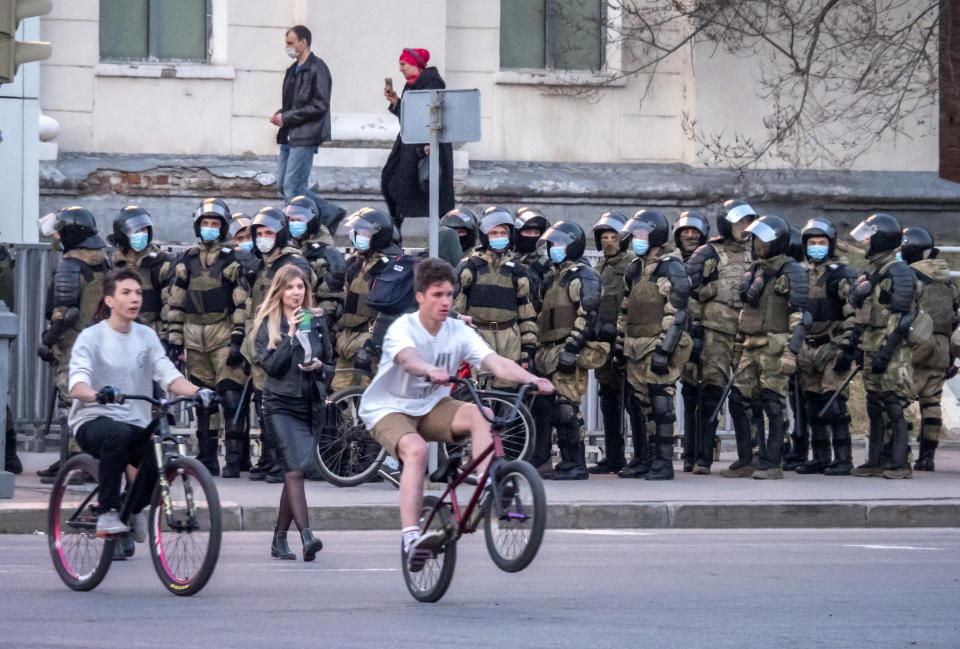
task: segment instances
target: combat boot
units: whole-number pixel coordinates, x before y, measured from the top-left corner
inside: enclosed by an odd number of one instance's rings
[[[867,412],[869,419],[869,436],[867,461],[851,470],[851,475],[858,477],[878,477],[882,475],[886,467],[881,464],[881,454],[883,442],[884,425],[883,420],[883,404],[882,397],[874,392],[867,392]]]
[[[602,387],[600,397],[600,407],[604,430],[604,443],[605,457],[588,470],[592,474],[609,474],[616,473],[625,466],[624,445],[622,430],[622,419],[624,415],[620,398],[613,389]]]
[[[565,481],[574,480],[587,480],[590,475],[586,469],[585,454],[585,446],[583,442],[579,442],[572,452],[569,462],[563,462],[554,469],[552,479]],[[579,429],[577,433],[579,436]]]
[[[641,405],[638,400],[632,397],[630,412],[634,452],[634,456],[628,464],[616,474],[621,478],[642,478],[650,469],[651,453],[646,434],[646,419]]]
[[[650,469],[644,477],[647,480],[674,480],[673,453],[674,442],[672,434],[673,428],[672,424],[658,424],[656,454],[651,463]]]
[[[196,459],[207,469],[211,476],[218,477],[220,472],[218,453],[219,447],[219,442],[218,431],[210,431],[197,429],[198,452]]]
[[[836,424],[832,424],[834,460],[832,464],[824,470],[823,474],[832,476],[849,475],[853,468],[852,464],[851,443],[848,421],[844,421]]]
[[[243,440],[239,439],[227,439],[225,442],[225,464],[221,473],[221,477],[226,478],[238,478],[240,475],[241,460]]]
[[[908,457],[909,449],[909,432],[907,423],[903,415],[903,407],[898,397],[891,393],[885,393],[886,411],[890,421],[891,433],[891,465],[881,474],[886,479],[907,479],[912,478],[912,470],[910,466]]]
[[[793,445],[789,452],[784,455],[783,460],[783,470],[788,471],[796,471],[802,473],[806,473],[810,471],[800,471],[800,467],[807,465],[808,448],[811,442],[806,435],[792,436]]]
[[[919,444],[919,454],[918,458],[914,464],[913,469],[919,471],[935,471],[934,457],[938,444],[938,440],[931,440],[921,437]]]
[[[818,422],[811,424],[812,434],[811,444],[813,448],[813,457],[796,468],[797,474],[812,474],[823,473],[830,464],[831,458],[830,444],[827,431],[827,426],[823,423]],[[786,463],[783,468],[786,469]]]
[[[683,472],[692,472],[696,464],[697,456],[697,433],[697,391],[695,387],[684,383],[681,388],[681,393],[684,409],[683,459]]]
[[[16,434],[11,421],[8,420],[8,426],[6,432],[6,437],[4,451],[4,470],[14,474],[20,474],[23,470],[22,464],[17,454],[17,441]],[[7,418],[12,417],[8,409]]]

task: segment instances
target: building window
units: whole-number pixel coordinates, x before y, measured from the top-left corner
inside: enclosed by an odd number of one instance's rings
[[[172,61],[208,62],[209,58],[209,46],[212,22],[210,0],[100,0],[99,42],[101,61]]]
[[[604,0],[502,0],[501,5],[500,36],[500,69],[600,70],[603,64],[603,34]]]

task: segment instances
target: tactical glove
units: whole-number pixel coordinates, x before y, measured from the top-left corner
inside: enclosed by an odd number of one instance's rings
[[[577,358],[576,354],[565,350],[560,353],[558,360],[557,370],[561,373],[567,374],[571,374],[575,373],[577,366]]]
[[[375,351],[372,345],[367,342],[356,352],[354,363],[354,368],[368,374],[372,374],[372,363]]]
[[[181,362],[184,354],[184,347],[185,346],[171,343],[168,346],[168,355],[171,361],[176,364]]]
[[[856,348],[846,345],[841,345],[833,367],[834,372],[840,374],[847,374],[851,369],[853,364],[856,359]]]
[[[204,408],[208,408],[218,402],[218,397],[216,392],[211,389],[203,388],[199,390],[195,395],[200,401]]]
[[[782,375],[789,376],[793,375],[797,370],[797,359],[795,353],[786,350],[780,357],[778,366],[778,370]]]
[[[39,358],[44,361],[48,363],[57,363],[56,358],[51,348],[46,345],[40,345],[37,349],[37,353]]]
[[[240,350],[240,345],[235,343],[231,343],[226,361],[226,364],[231,367],[237,367],[243,364],[245,359]]]
[[[650,367],[652,372],[660,376],[666,375],[669,371],[669,356],[658,346],[651,355]]]

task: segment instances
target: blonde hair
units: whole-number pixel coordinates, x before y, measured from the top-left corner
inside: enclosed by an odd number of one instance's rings
[[[268,349],[275,349],[282,337],[280,329],[281,321],[284,316],[284,309],[282,301],[284,291],[296,278],[302,280],[304,285],[304,298],[300,308],[311,309],[312,305],[311,289],[306,277],[301,269],[296,266],[288,264],[280,268],[276,273],[270,286],[265,299],[258,309],[254,321],[253,334],[255,337],[265,319],[268,324]]]

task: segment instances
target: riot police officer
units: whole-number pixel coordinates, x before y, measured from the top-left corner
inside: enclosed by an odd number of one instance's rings
[[[852,309],[846,301],[857,274],[836,253],[837,231],[832,222],[822,216],[808,220],[801,231],[801,236],[809,287],[808,308],[811,320],[802,349],[797,356],[799,388],[802,392],[811,433],[812,459],[806,461],[806,436],[793,436],[798,459],[805,461],[794,468],[799,474],[822,473],[829,475],[848,475],[852,468],[847,388],[830,400],[841,387],[854,359],[856,335]],[[833,459],[831,463],[831,439],[827,431],[828,425],[832,433]],[[829,402],[830,406],[821,417],[820,413]],[[784,469],[788,468],[784,457]]]
[[[797,371],[797,356],[804,342],[809,316],[806,312],[809,286],[806,271],[789,254],[790,228],[786,221],[779,216],[767,215],[755,220],[745,231],[753,236],[753,252],[756,259],[740,282],[740,296],[744,305],[740,317],[738,331],[743,350],[737,371],[735,386],[743,396],[755,403],[760,401],[767,419],[767,437],[759,436],[759,457],[755,470],[751,471],[750,457],[741,456],[724,474],[733,477],[752,475],[757,479],[782,479],[782,450],[785,434],[785,416],[789,377]],[[741,439],[744,429],[736,429],[738,451],[751,447],[748,439]]]
[[[469,257],[477,244],[477,239],[478,219],[475,213],[471,210],[467,208],[456,208],[446,213],[440,221],[440,226],[447,227],[455,231],[459,237],[462,259]]]
[[[743,233],[756,216],[756,211],[747,203],[736,198],[723,203],[717,220],[718,235],[696,250],[687,261],[687,271],[691,281],[691,293],[694,299],[690,304],[694,315],[694,334],[698,336],[702,330],[702,344],[693,343],[702,350],[699,361],[702,372],[703,389],[700,404],[700,443],[694,445],[698,452],[694,474],[708,474],[713,460],[717,422],[709,419],[719,404],[732,370],[736,369],[735,356],[737,352],[736,336],[740,311],[743,305],[739,292],[740,279],[753,261],[749,238]],[[734,385],[729,394],[729,410],[735,425],[746,426],[745,434],[749,444],[749,422],[742,396]],[[738,449],[741,454],[751,452]]]
[[[598,339],[614,346],[617,336],[617,321],[624,292],[624,277],[634,255],[626,250],[631,243],[625,238],[621,239],[620,231],[628,219],[624,215],[614,212],[605,212],[594,225],[593,231],[596,250],[602,251],[602,257],[598,260],[596,269],[600,277],[602,293],[598,316]],[[605,474],[616,473],[625,466],[623,423],[626,396],[619,369],[613,365],[612,353],[602,367],[595,369],[595,377],[598,383],[599,401],[604,431],[604,456],[589,472],[595,474]]]
[[[216,390],[220,396],[223,409],[225,435],[228,440],[237,440],[242,433],[242,424],[233,422],[245,380],[240,350],[244,337],[246,317],[246,291],[243,286],[243,269],[235,254],[236,248],[226,241],[232,216],[225,202],[218,198],[205,199],[194,213],[194,231],[200,242],[185,252],[176,266],[168,310],[169,354],[176,363],[185,355],[187,373],[193,383]],[[219,410],[214,407],[197,409],[198,458],[214,476],[219,475]]]
[[[958,309],[960,305],[960,294],[951,279],[949,265],[939,257],[939,249],[935,247],[933,238],[927,230],[917,227],[909,227],[904,229],[900,255],[913,270],[922,287],[919,299],[919,307],[932,318],[933,334],[912,347],[913,393],[919,403],[921,422],[919,436],[919,454],[913,468],[922,471],[935,471],[934,457],[942,431],[941,404],[943,385],[953,361],[950,348],[950,339],[958,324]]]
[[[691,339],[687,332],[690,283],[680,253],[663,249],[669,239],[670,226],[663,214],[653,210],[640,210],[621,228],[621,236],[628,241],[635,256],[624,278],[625,286],[618,323],[616,351],[619,366],[625,365],[630,391],[628,408],[634,437],[635,458],[617,474],[624,478],[644,477],[649,480],[670,480],[674,478],[673,459],[676,383],[692,349]]]
[[[299,247],[303,255],[307,260],[316,278],[314,293],[314,304],[323,309],[328,331],[332,332],[342,310],[345,261],[343,254],[335,247],[331,234],[321,223],[321,213],[313,199],[307,196],[296,196],[283,208],[289,224],[291,244]]]
[[[530,300],[530,283],[524,268],[511,249],[515,238],[513,215],[502,207],[490,207],[481,215],[478,226],[480,244],[478,250],[461,262],[457,268],[459,291],[455,298],[453,308],[461,314],[469,316],[482,337],[496,353],[530,369],[534,364],[537,336],[537,315]],[[506,387],[495,382],[495,387]]]
[[[583,480],[589,477],[585,462],[585,449],[581,435],[580,401],[587,389],[588,371],[601,366],[609,353],[609,344],[594,340],[601,295],[600,279],[595,270],[583,259],[587,239],[581,227],[574,222],[558,221],[544,233],[538,245],[548,249],[553,266],[544,279],[542,308],[538,321],[540,334],[535,364],[540,374],[550,379],[556,390],[553,399],[537,399],[548,406],[551,425],[556,429],[561,461],[554,469],[552,476],[554,480]],[[550,459],[539,456],[545,448],[538,444],[534,461],[544,463]]]
[[[699,434],[703,392],[701,357],[704,335],[702,325],[699,320],[699,309],[695,299],[691,296],[688,302],[689,331],[691,335],[692,345],[690,356],[681,373],[681,394],[684,410],[684,444],[683,467],[684,472],[692,472],[696,466],[697,446],[703,436]],[[710,225],[706,215],[697,210],[688,210],[680,214],[674,225],[674,243],[685,265],[696,250],[706,243],[709,237]]]
[[[538,249],[537,244],[544,233],[550,226],[548,219],[538,210],[524,206],[517,209],[515,222],[517,237],[515,246],[530,279],[534,307],[539,314],[543,280],[551,264],[549,257],[543,249]]]

